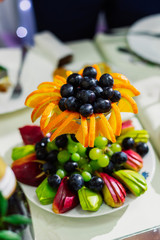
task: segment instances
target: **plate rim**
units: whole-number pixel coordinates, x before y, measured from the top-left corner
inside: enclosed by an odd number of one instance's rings
[[[110,209],[108,212],[93,212],[83,211],[81,208],[80,210],[84,214],[80,215],[80,214],[74,216],[72,212],[73,211],[75,211],[75,209],[73,209],[65,213],[61,214],[55,214],[52,210],[52,208],[48,209],[46,208],[48,207],[52,205],[52,204],[49,205],[41,205],[39,201],[38,203],[38,198],[36,199],[34,199],[27,194],[26,189],[29,188],[33,188],[35,197],[36,195],[35,191],[36,187],[34,187],[20,183],[21,186],[25,194],[28,199],[29,200],[38,207],[39,207],[45,211],[50,212],[51,214],[65,217],[76,218],[82,218],[99,217],[105,215],[110,214],[128,206],[132,201],[138,199],[132,194],[131,193],[130,198],[128,198],[128,192],[126,199],[130,202],[125,202],[121,207],[117,208],[112,208],[104,203],[102,204],[107,206],[106,207]],[[150,141],[148,141],[149,151],[149,155],[144,157],[144,162],[146,157],[152,159],[152,168],[147,179],[146,180],[148,185],[150,184],[154,176],[156,167],[156,155]],[[141,124],[137,118],[135,117],[134,117],[130,119],[132,119],[136,129],[140,129],[141,128]],[[143,167],[139,172],[142,173],[143,171]],[[10,149],[10,151],[12,150],[14,146],[13,145]],[[10,158],[9,162],[11,163],[11,155]],[[140,196],[140,197],[144,195],[145,193],[144,194]],[[20,144],[15,144],[17,145],[21,144],[19,143]]]

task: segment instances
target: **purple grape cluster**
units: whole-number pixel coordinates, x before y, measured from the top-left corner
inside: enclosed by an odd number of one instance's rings
[[[87,117],[95,113],[108,113],[111,109],[111,103],[117,102],[121,99],[121,95],[119,91],[113,89],[114,80],[110,74],[106,73],[100,77],[99,81],[96,79],[97,73],[96,69],[91,66],[84,68],[82,77],[79,73],[72,73],[67,79],[67,83],[61,87],[60,92],[62,97],[59,102],[59,107],[62,112],[66,110],[74,112],[79,112],[82,116]]]

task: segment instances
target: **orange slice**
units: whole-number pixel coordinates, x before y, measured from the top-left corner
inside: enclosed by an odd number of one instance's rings
[[[137,96],[141,93],[132,85],[127,83],[114,83],[113,88],[114,90],[118,90],[118,91],[126,93],[130,96],[133,97],[133,96]]]
[[[58,69],[57,67],[53,73],[53,80],[55,76],[58,75],[65,78],[66,79],[67,78],[67,74],[68,70],[62,67],[59,67]]]
[[[40,90],[36,90],[34,91],[30,94],[28,96],[25,101],[25,105],[29,107],[35,108],[39,102],[40,102],[49,97],[52,97],[54,102],[55,101],[60,100],[60,95],[59,90],[53,89],[55,90],[51,89],[44,89]]]
[[[99,119],[96,119],[95,126],[95,138],[100,135],[100,133],[99,128],[97,122],[98,124]]]
[[[54,80],[54,82],[62,85],[66,83],[66,79],[64,77],[58,75],[54,76],[53,82]]]
[[[96,80],[97,78],[98,82],[102,74],[98,65],[96,64],[92,65],[92,67],[96,69],[97,73]]]
[[[45,110],[48,104],[52,101],[52,97],[47,97],[49,98],[46,98],[37,105],[32,112],[31,117],[32,122],[34,122],[38,119],[36,118],[39,118]],[[56,104],[59,102],[55,101]]]
[[[55,89],[60,88],[61,85],[56,84],[52,82],[44,82],[38,85],[40,86],[36,87],[39,89],[44,89],[48,88],[51,89],[51,88]]]
[[[83,69],[84,71],[83,67],[79,72],[78,70],[78,74],[80,74],[83,78]]]
[[[75,118],[78,118],[79,117],[79,113],[72,112],[71,111],[69,115],[65,120],[57,129],[52,135],[50,139],[50,141],[53,141],[57,136],[61,135],[62,130],[65,128],[67,129],[68,124]]]
[[[75,122],[76,121],[71,121],[63,130],[56,134],[56,138],[57,137],[64,134],[76,134],[80,126],[80,125]]]
[[[41,129],[42,130],[46,128],[46,127],[49,123],[51,119],[52,116],[53,118],[53,114],[55,118],[57,115],[55,112],[57,107],[56,103],[50,103],[46,108],[43,113],[41,119],[40,123]]]
[[[66,75],[67,77],[71,75],[73,72],[68,70],[67,72],[66,70]]]
[[[125,93],[121,93],[122,98],[120,100],[118,104],[118,106],[120,110],[120,112],[127,112],[136,113],[134,114],[138,113],[138,110],[137,105],[133,98],[128,95]]]
[[[101,74],[108,73],[110,74],[112,72],[111,67],[104,62],[100,62],[100,63],[95,64],[99,67]]]
[[[75,135],[76,139],[82,144],[83,144],[83,138],[82,127],[80,124],[77,132]]]
[[[108,130],[105,125],[103,121],[101,120],[103,119],[99,119],[97,120],[96,121],[96,127],[98,130],[100,134],[101,135],[107,138],[108,139],[110,139],[110,136]]]
[[[94,147],[95,133],[95,126],[96,128],[95,120],[95,116],[93,113],[90,117],[89,128],[89,136],[88,143],[89,147]]]
[[[56,128],[57,124],[59,124],[60,121],[64,122],[66,117],[68,117],[70,114],[70,112],[66,110],[66,111],[63,112],[56,117],[57,118],[52,119],[52,121],[50,121],[46,128],[42,129],[42,130],[44,134],[45,135],[50,132]]]
[[[81,115],[81,119],[82,133],[82,145],[85,147],[89,146],[88,145],[88,129],[87,118],[82,116]]]
[[[120,111],[116,103],[113,103],[112,106],[112,110],[111,115],[108,121],[111,126],[111,128],[112,128],[115,135],[119,136],[121,132],[122,125],[122,121]]]
[[[103,126],[105,129],[108,135],[108,137],[107,138],[113,142],[116,142],[116,140],[113,130],[110,125],[107,119],[104,115],[105,114],[100,113],[102,114],[98,114],[100,117],[102,121],[100,122],[104,125]]]
[[[130,83],[128,79],[125,75],[118,73],[111,73],[109,74],[113,77],[115,85],[117,83]]]

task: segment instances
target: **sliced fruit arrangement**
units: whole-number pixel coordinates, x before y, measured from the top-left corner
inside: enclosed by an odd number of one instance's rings
[[[25,145],[26,139],[26,131],[20,131],[24,146],[14,148],[12,152],[13,163],[12,168],[18,180],[23,183],[32,186],[37,186],[36,195],[42,205],[52,204],[52,209],[55,213],[60,214],[68,211],[80,204],[83,210],[92,211],[97,211],[100,207],[103,201],[109,206],[115,208],[119,207],[123,205],[127,194],[126,189],[138,197],[147,190],[147,185],[145,180],[142,175],[138,173],[143,166],[143,158],[148,152],[148,147],[146,142],[135,141],[132,137],[123,138],[122,143],[113,143],[105,137],[101,136],[97,136],[94,141],[94,147],[86,147],[76,140],[75,134],[64,134],[57,137],[52,142],[49,137],[42,136],[35,144],[35,135],[34,138],[34,144]],[[27,126],[30,130],[27,134],[30,144],[32,137],[32,133],[41,132],[40,127],[36,126]],[[121,125],[126,127],[124,134],[136,131],[131,121],[129,125],[126,121]]]
[[[33,91],[26,99],[25,104],[29,107],[34,108],[34,109],[31,115],[32,122],[34,122],[41,116],[40,126],[44,135],[51,133],[51,137],[50,140],[52,141],[57,137],[63,134],[75,134],[76,139],[83,145],[86,147],[94,147],[94,141],[97,136],[102,135],[112,142],[116,142],[116,136],[120,136],[122,125],[121,112],[131,112],[136,114],[138,111],[137,105],[133,97],[139,95],[140,93],[129,81],[123,74],[117,73],[111,73],[110,68],[106,65],[102,63],[88,66],[76,73],[64,70],[55,71],[54,76],[54,82],[44,82],[39,85],[37,90]],[[106,118],[107,114],[109,119]]]

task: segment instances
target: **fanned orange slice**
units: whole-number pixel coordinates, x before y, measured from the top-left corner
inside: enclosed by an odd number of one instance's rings
[[[50,141],[53,141],[57,136],[61,135],[61,131],[62,132],[64,128],[67,128],[69,123],[75,118],[78,118],[79,117],[79,113],[72,112],[71,111],[69,115],[65,120],[64,122],[63,120],[63,122],[52,135],[50,139]]]
[[[134,96],[138,96],[140,93],[133,85],[126,83],[114,83],[113,88],[115,90],[119,90],[117,91],[123,92],[132,97]]]
[[[56,134],[56,138],[57,137],[64,134],[76,134],[80,126],[80,125],[75,122],[76,121],[71,121],[63,130]]]
[[[90,147],[94,147],[95,133],[95,126],[96,128],[95,120],[95,116],[93,113],[90,117],[89,128],[89,135],[88,144]]]
[[[110,74],[112,72],[111,67],[104,62],[100,62],[100,63],[95,64],[99,67],[101,74],[108,73]]]
[[[59,135],[66,134],[76,134],[80,126],[77,122],[76,124],[76,121],[72,120],[74,121],[72,121],[61,131]]]
[[[57,118],[52,119],[52,121],[50,121],[46,128],[42,129],[42,131],[44,134],[45,135],[50,132],[56,128],[57,124],[59,124],[60,121],[64,122],[66,117],[67,117],[69,116],[71,112],[70,112],[66,110],[66,111],[63,112],[56,117]]]
[[[53,89],[55,90],[51,89],[44,89],[40,90],[36,90],[34,91],[30,94],[28,96],[25,101],[25,105],[29,107],[35,108],[39,102],[40,102],[49,97],[52,97],[53,99],[53,101],[57,101],[60,100],[60,95],[59,90]]]
[[[88,145],[88,129],[87,118],[82,116],[81,115],[81,119],[82,133],[82,143],[84,147],[87,147]]]
[[[113,103],[112,106],[112,111],[110,117],[108,121],[111,127],[112,128],[115,135],[119,136],[121,132],[122,125],[122,121],[120,112],[119,108],[116,103]]]
[[[83,69],[84,71],[83,67],[82,69],[78,71],[78,74],[82,76],[83,76]]]
[[[46,108],[42,115],[40,122],[41,130],[45,129],[47,125],[48,125],[50,121],[54,114],[54,118],[58,115],[54,112],[56,111],[57,107],[56,103],[50,103]]]
[[[58,88],[59,89],[61,85],[55,84],[57,83],[49,82],[44,82],[40,84],[39,85],[37,88],[38,89],[47,89],[45,88],[49,89],[47,88],[52,89],[50,88],[57,89]]]
[[[38,104],[37,105],[32,112],[31,117],[32,122],[34,122],[38,119],[36,118],[39,118],[45,110],[47,106],[51,101],[52,103],[53,98],[51,97],[49,97],[45,99]],[[56,104],[59,102],[55,101]]]
[[[109,138],[107,138],[113,142],[116,142],[116,140],[113,130],[110,125],[107,119],[104,115],[105,114],[100,113],[102,114],[98,114],[100,117],[102,121],[100,122],[105,124],[103,124],[103,127],[107,128],[106,129],[109,133],[108,132],[109,137],[108,135]]]
[[[97,73],[96,80],[97,78],[98,82],[102,74],[98,65],[96,64],[92,65],[92,67],[96,69]]]
[[[118,73],[111,73],[109,74],[113,77],[115,85],[117,83],[130,83],[128,79],[125,75]]]
[[[71,75],[73,72],[68,70],[67,72],[66,70],[66,75],[67,77]]]
[[[110,139],[110,135],[108,129],[107,130],[106,126],[102,120],[103,119],[100,119],[96,120],[96,126],[98,130],[98,131],[102,137],[103,136],[106,137],[108,139]]]
[[[62,85],[66,83],[66,79],[64,77],[57,75],[55,75],[53,81],[54,79],[54,82]]]
[[[82,125],[79,125],[79,127],[77,133],[75,135],[76,139],[82,144],[83,144],[83,138]]]
[[[95,117],[96,122],[95,120],[95,138],[100,135],[100,133],[99,128],[97,122],[98,124],[99,119],[96,119]]]
[[[121,97],[122,96],[118,104],[118,106],[120,110],[120,112],[127,112],[136,113],[134,114],[138,113],[138,110],[137,105],[133,98],[128,95],[125,93],[121,93]]]

